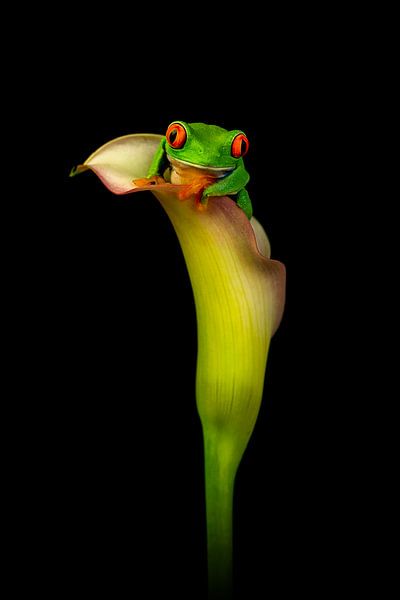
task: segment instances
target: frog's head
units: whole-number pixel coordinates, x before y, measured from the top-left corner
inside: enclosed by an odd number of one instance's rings
[[[229,131],[218,126],[199,123],[186,123],[182,121],[175,121],[169,125],[166,134],[166,151],[168,156],[182,163],[214,170],[226,171],[235,169],[242,160],[248,149],[249,145],[248,139],[242,131],[236,130]]]

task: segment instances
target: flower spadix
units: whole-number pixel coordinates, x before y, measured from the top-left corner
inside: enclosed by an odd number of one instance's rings
[[[150,189],[169,216],[182,248],[193,290],[197,314],[198,350],[196,385],[196,399],[204,434],[207,506],[209,569],[210,587],[215,593],[228,590],[231,577],[232,494],[236,471],[255,424],[263,392],[267,356],[271,337],[279,325],[283,310],[285,279],[285,268],[281,263],[269,258],[269,243],[263,228],[254,218],[250,221],[232,199],[227,197],[210,197],[206,209],[199,205],[194,196],[181,200],[183,186],[169,183],[136,188],[133,180],[146,177],[153,156],[157,149],[161,136],[141,134],[121,137],[106,144],[91,155],[75,172],[91,169],[113,193],[122,194]]]

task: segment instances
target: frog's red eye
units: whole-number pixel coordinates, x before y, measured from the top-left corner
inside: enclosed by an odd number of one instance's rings
[[[232,142],[231,151],[233,157],[238,158],[242,157],[248,152],[249,146],[249,142],[247,137],[243,133],[239,133],[241,134],[236,135]]]
[[[168,143],[171,147],[175,149],[179,149],[183,147],[185,143],[187,138],[187,134],[185,128],[179,123],[172,123],[168,128],[166,134],[166,138]]]

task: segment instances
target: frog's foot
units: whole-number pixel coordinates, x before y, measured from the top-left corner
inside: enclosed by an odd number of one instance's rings
[[[189,198],[194,196],[197,209],[202,210],[206,209],[207,198],[205,202],[202,199],[204,189],[204,185],[196,183],[194,184],[190,184],[184,187],[187,189],[185,189],[179,192],[179,198],[182,202]]]
[[[183,201],[193,196],[194,196],[196,206],[199,210],[203,210],[207,208],[208,198],[204,194],[205,188],[209,186],[211,182],[209,177],[200,177],[190,184],[186,184],[184,189],[179,193],[179,199]]]
[[[132,182],[135,186],[140,187],[152,185],[162,184],[166,182],[165,181],[163,177],[156,175],[154,175],[154,176],[136,179],[132,180]]]

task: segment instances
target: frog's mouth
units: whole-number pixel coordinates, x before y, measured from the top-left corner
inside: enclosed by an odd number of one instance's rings
[[[202,174],[207,175],[205,174],[211,175],[217,178],[223,177],[233,170],[234,170],[234,167],[215,167],[197,164],[186,161],[168,156],[168,159],[172,167],[172,168],[181,169],[189,168],[190,169],[198,169],[202,171]]]

